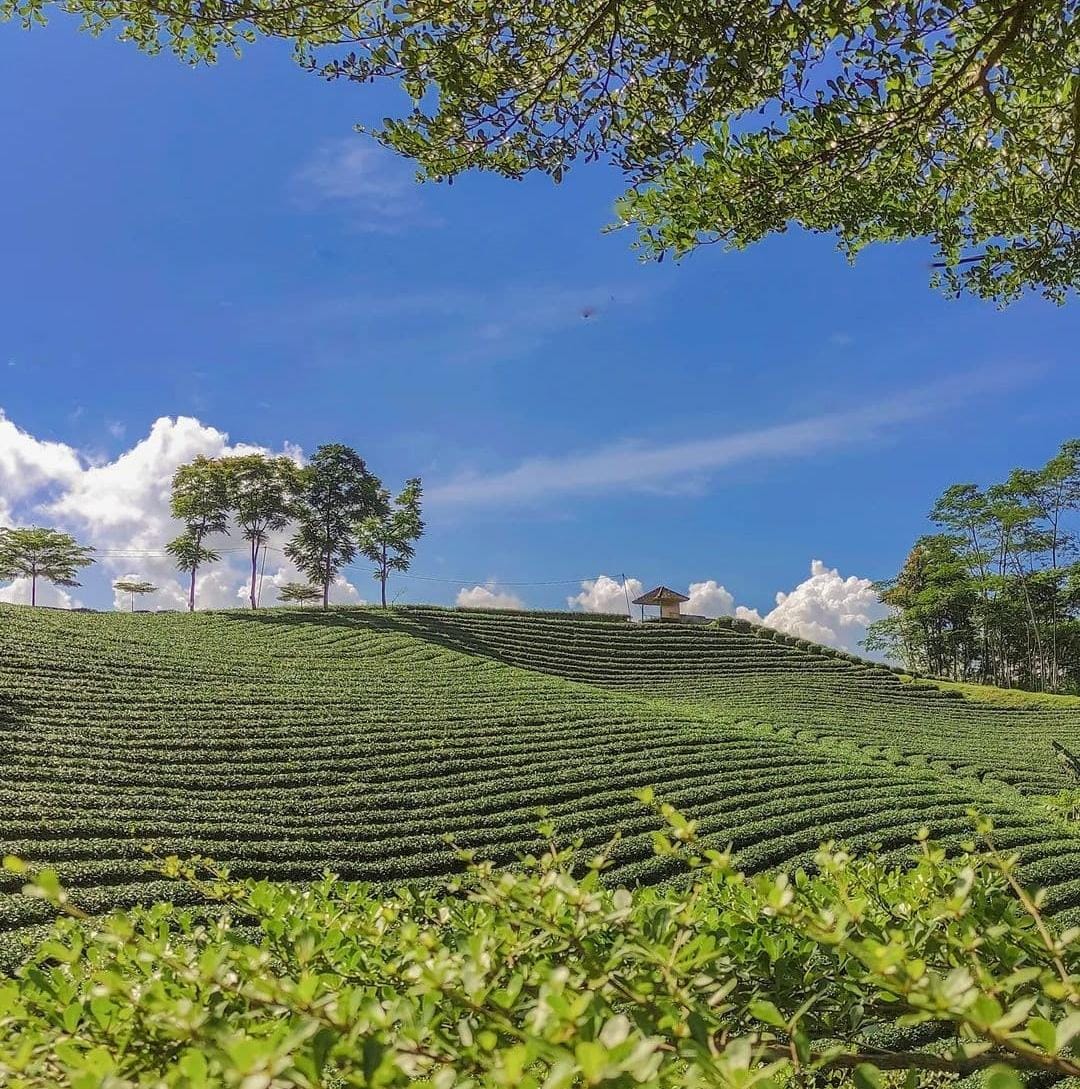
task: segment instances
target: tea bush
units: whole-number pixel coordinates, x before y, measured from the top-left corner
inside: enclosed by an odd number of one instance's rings
[[[910,1086],[926,1073],[964,1076],[984,1071],[989,1089],[1021,1089],[1020,1073],[1080,1075],[1080,931],[1056,929],[1016,878],[1015,859],[988,843],[950,858],[921,831],[918,857],[906,866],[825,846],[815,856],[816,875],[747,876],[734,869],[728,854],[701,847],[695,823],[665,804],[666,829],[653,838],[657,854],[692,868],[688,885],[664,890],[606,888],[599,878],[613,864],[609,851],[599,851],[581,874],[577,848],[557,848],[550,823],[540,829],[544,848],[507,870],[464,854],[465,876],[438,891],[404,887],[387,894],[327,877],[306,887],[235,881],[208,863],[166,859],[165,872],[197,888],[221,913],[212,919],[159,906],[58,926],[14,979],[0,985],[0,1082],[10,1089],[210,1089],[316,1089],[323,1086],[435,1088],[569,1089],[578,1086],[749,1089],[812,1082],[814,1074],[839,1070],[860,1089],[880,1087],[883,1071],[907,1071]],[[53,872],[32,876],[27,891],[79,916]]]

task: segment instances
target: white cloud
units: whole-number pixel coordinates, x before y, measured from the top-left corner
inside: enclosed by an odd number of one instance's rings
[[[713,580],[703,582],[691,583],[688,591],[689,601],[682,607],[685,613],[713,618],[734,615],[735,611],[734,596],[722,585]]]
[[[746,462],[770,458],[804,457],[820,451],[881,438],[898,425],[941,413],[958,401],[968,402],[977,393],[1010,388],[1018,376],[986,370],[978,375],[964,375],[848,411],[825,414],[787,423],[710,438],[651,445],[631,440],[571,455],[529,459],[509,471],[465,476],[428,489],[428,503],[463,505],[524,503],[560,495],[632,489],[638,491],[651,489],[664,482],[685,483],[687,479]]]
[[[81,602],[64,589],[39,578],[36,591],[36,603],[40,606],[49,606],[68,609],[81,607]],[[32,591],[30,578],[24,576],[0,588],[0,602],[30,605]]]
[[[17,505],[23,500],[44,488],[62,487],[74,481],[83,470],[76,451],[66,444],[39,440],[17,427],[0,411],[0,525],[10,525]]]
[[[187,578],[178,572],[163,546],[180,530],[168,511],[174,469],[200,455],[212,457],[260,451],[264,448],[230,442],[226,434],[191,417],[159,418],[146,436],[114,459],[93,463],[65,444],[39,441],[16,427],[0,413],[0,523],[49,524],[69,531],[98,550],[98,568],[89,577],[104,575],[109,581],[132,572],[160,587],[146,602],[147,607],[184,609],[187,602]],[[221,562],[205,568],[197,578],[197,603],[200,608],[233,607],[240,587],[246,586],[244,543],[234,535],[214,542],[220,549],[239,548],[237,553],[224,552]],[[29,599],[20,583],[0,591],[0,600]],[[342,601],[360,601],[356,589],[344,581],[334,595]],[[78,603],[63,593],[47,603],[68,607]],[[284,453],[299,459],[300,451],[286,443]],[[130,604],[116,597],[117,608]],[[279,548],[284,540],[271,541]]]
[[[257,600],[262,607],[279,605],[278,591],[288,583],[304,583],[308,581],[287,558],[276,570],[265,572],[256,584]],[[331,586],[329,598],[331,604],[344,605],[360,605],[368,603],[359,593],[356,587],[340,574]],[[246,579],[237,589],[235,597],[244,603],[248,602],[250,570]]]
[[[333,204],[351,213],[351,223],[356,229],[379,232],[394,232],[416,221],[419,216],[421,204],[415,175],[407,163],[392,152],[358,135],[322,145],[293,177],[293,189],[298,202],[305,206]]]
[[[499,590],[493,581],[485,585],[477,585],[473,587],[460,589],[456,598],[456,606],[466,608],[497,609],[519,610],[525,607],[524,603],[521,598],[511,593]]]
[[[734,595],[723,585],[714,579],[691,583],[687,591],[689,600],[682,606],[683,613],[709,617],[734,616],[820,643],[858,653],[868,625],[886,614],[869,579],[852,576],[845,578],[819,560],[813,560],[809,577],[789,592],[777,592],[775,607],[763,617],[757,609],[736,603]],[[598,579],[582,581],[582,592],[567,598],[569,608],[601,613],[626,613],[626,598],[634,599],[643,592],[643,583],[635,578],[626,580],[626,593],[620,581],[603,574]]]
[[[632,600],[643,593],[643,584],[636,578],[625,579],[625,588],[623,582],[606,575],[601,575],[596,579],[583,581],[581,593],[567,597],[567,603],[570,608],[595,613],[615,613],[626,615],[628,610],[627,599]]]
[[[854,576],[842,577],[837,569],[829,569],[821,560],[813,560],[810,576],[789,593],[776,594],[776,607],[764,617],[762,622],[767,626],[827,645],[857,653],[861,651],[860,644],[870,623],[886,616],[887,610],[879,601],[871,580]]]

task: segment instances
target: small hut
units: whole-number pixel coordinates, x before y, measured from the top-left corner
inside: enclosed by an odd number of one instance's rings
[[[642,615],[644,619],[644,606],[651,606],[659,607],[660,611],[659,616],[660,620],[679,620],[681,616],[680,609],[681,603],[688,601],[688,597],[665,586],[661,585],[634,599],[633,603],[642,607]]]

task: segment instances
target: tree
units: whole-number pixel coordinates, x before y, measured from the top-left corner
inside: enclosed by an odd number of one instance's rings
[[[36,605],[37,579],[42,578],[58,586],[75,587],[81,585],[76,579],[79,570],[93,563],[93,548],[81,545],[71,535],[49,528],[0,528],[0,579],[30,578],[31,588],[31,605]]]
[[[1076,517],[1080,510],[1080,441],[1070,440],[1040,469],[1015,468],[1005,481],[982,488],[972,483],[949,486],[934,506],[930,519],[951,532],[920,538],[897,578],[880,585],[880,599],[896,611],[873,627],[868,636],[875,648],[901,654],[907,664],[945,677],[973,678],[1003,686],[1056,691],[1080,688],[1080,573]]]
[[[1080,22],[1060,0],[1020,0],[839,4],[832,0],[726,5],[710,0],[639,4],[608,0],[407,0],[399,4],[339,0],[245,0],[209,5],[197,0],[0,0],[0,14],[32,26],[52,10],[75,14],[94,33],[111,26],[147,52],[169,48],[188,62],[203,62],[264,35],[290,41],[301,64],[323,77],[365,84],[382,77],[398,81],[413,105],[372,131],[384,145],[416,161],[422,175],[443,180],[475,167],[515,178],[540,170],[558,181],[576,160],[608,159],[630,184],[617,209],[621,225],[636,225],[646,254],[686,253],[705,241],[740,248],[794,225],[835,234],[849,256],[873,242],[926,237],[938,249],[936,280],[951,294],[965,290],[1007,302],[1031,287],[1059,300],[1080,284],[1080,80],[1076,67]]]
[[[113,587],[116,591],[130,594],[130,606],[131,612],[135,612],[135,596],[153,593],[158,589],[153,583],[133,576],[129,576],[114,581]]]
[[[321,600],[323,595],[322,587],[304,583],[292,582],[286,584],[279,589],[278,599],[283,602],[303,605],[317,602]]]
[[[201,566],[219,560],[219,554],[204,544],[207,538],[217,533],[228,534],[230,495],[230,475],[222,460],[200,456],[190,463],[179,467],[173,475],[171,505],[172,516],[185,524],[185,531],[166,546],[179,570],[189,572],[190,580],[188,602],[190,612],[195,610],[196,573]]]
[[[250,548],[250,574],[249,599],[252,610],[257,608],[256,585],[260,554],[265,555],[265,549],[270,533],[283,530],[291,518],[293,496],[297,489],[299,468],[290,457],[270,458],[260,453],[227,458],[223,462],[229,481],[229,507]]]
[[[341,444],[329,444],[318,447],[309,464],[298,473],[295,513],[297,529],[285,550],[287,556],[311,582],[321,587],[323,608],[328,608],[330,587],[343,567],[354,560],[357,553],[356,528],[379,507],[379,482],[366,468],[364,461],[353,449]]]
[[[423,533],[424,525],[421,516],[422,485],[420,478],[411,478],[396,498],[392,500],[388,491],[380,489],[378,501],[379,509],[361,522],[357,530],[358,545],[360,552],[375,563],[374,577],[380,582],[382,608],[387,606],[386,587],[391,571],[407,571],[415,554],[415,543]]]

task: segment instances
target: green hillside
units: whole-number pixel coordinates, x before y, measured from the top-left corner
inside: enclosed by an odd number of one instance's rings
[[[146,846],[160,853],[201,853],[231,864],[234,873],[305,879],[331,869],[348,878],[382,881],[438,876],[456,865],[443,834],[500,860],[533,843],[537,808],[547,807],[562,835],[600,844],[620,829],[619,877],[629,881],[659,881],[674,871],[650,850],[654,819],[631,796],[645,784],[701,821],[703,831],[720,842],[734,841],[743,868],[758,869],[805,860],[824,838],[902,849],[922,823],[943,837],[965,835],[972,805],[995,817],[1001,843],[1021,850],[1027,880],[1050,886],[1053,909],[1080,905],[1080,838],[1032,798],[1068,786],[1049,748],[1052,737],[1080,751],[1080,711],[997,708],[902,683],[894,674],[795,642],[719,626],[630,625],[618,618],[433,609],[230,612],[183,615],[78,614],[0,607],[0,812],[4,851],[54,865],[89,910],[190,894],[145,872]],[[0,929],[13,932],[48,918],[45,906],[17,895],[15,879],[0,892]]]

